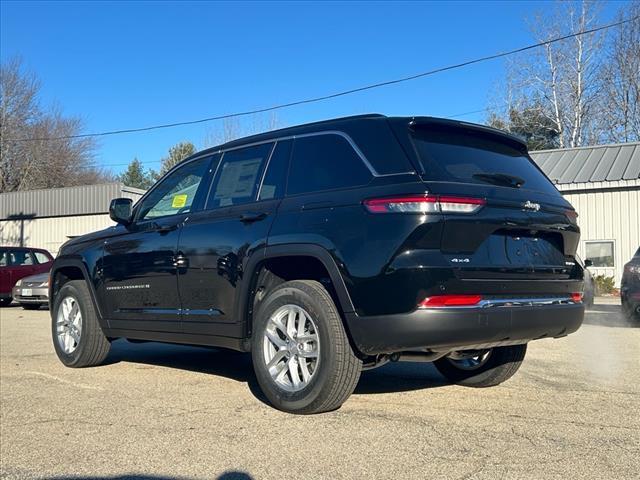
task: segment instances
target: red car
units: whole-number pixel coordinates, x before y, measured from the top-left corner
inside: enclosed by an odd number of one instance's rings
[[[49,271],[53,261],[53,257],[48,251],[41,249],[18,247],[0,247],[0,306],[8,306],[12,301],[12,290],[17,281],[28,276]]]

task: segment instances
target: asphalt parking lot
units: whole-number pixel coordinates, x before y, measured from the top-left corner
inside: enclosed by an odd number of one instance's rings
[[[596,305],[579,332],[563,339],[532,342],[523,367],[511,381],[494,388],[479,390],[448,385],[429,364],[393,364],[364,373],[353,397],[337,412],[309,417],[283,414],[266,405],[258,390],[248,356],[219,350],[116,341],[106,366],[79,370],[66,369],[56,360],[50,340],[48,311],[28,312],[16,306],[0,310],[1,478],[182,479],[234,479],[447,478],[456,479],[539,478],[637,478],[640,470],[640,329],[624,322],[617,305]]]

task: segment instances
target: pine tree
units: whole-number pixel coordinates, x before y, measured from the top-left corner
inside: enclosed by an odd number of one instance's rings
[[[118,180],[127,186],[146,190],[155,182],[150,172],[145,172],[141,162],[136,158],[134,158],[129,165],[126,171],[118,177]]]
[[[163,158],[160,172],[155,176],[160,177],[166,173],[177,164],[186,158],[194,154],[195,152],[195,147],[193,143],[189,142],[181,142],[170,148],[168,156]]]

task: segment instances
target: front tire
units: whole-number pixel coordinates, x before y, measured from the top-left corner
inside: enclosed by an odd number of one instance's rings
[[[52,336],[55,350],[58,357],[63,364],[68,367],[77,368],[99,365],[106,359],[110,349],[110,343],[103,333],[99,323],[87,285],[84,280],[73,280],[64,284],[56,296],[52,313]]]
[[[0,307],[5,307],[9,306],[12,302],[12,298],[10,297],[6,298],[1,298],[0,301]]]
[[[511,378],[520,367],[525,356],[527,344],[498,347],[487,350],[468,353],[464,352],[458,352],[435,361],[434,365],[442,375],[450,381],[460,385],[479,388],[495,386]]]
[[[351,348],[338,311],[329,293],[318,281],[297,280],[283,283],[272,291],[261,304],[256,314],[252,336],[252,355],[254,368],[259,385],[272,405],[283,411],[300,414],[312,414],[335,410],[343,404],[357,386],[362,364]]]

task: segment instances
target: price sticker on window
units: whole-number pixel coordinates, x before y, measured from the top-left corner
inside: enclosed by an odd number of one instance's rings
[[[184,194],[181,194],[173,196],[172,203],[172,208],[182,208],[186,206],[188,195]]]

